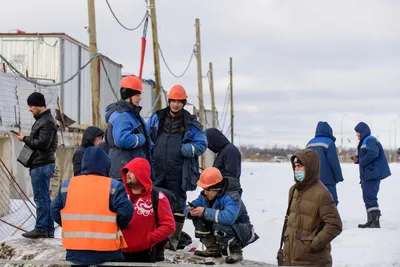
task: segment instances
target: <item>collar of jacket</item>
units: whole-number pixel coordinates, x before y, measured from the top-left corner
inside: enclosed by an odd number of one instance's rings
[[[43,112],[37,115],[34,115],[35,120],[37,120],[43,116],[48,113],[50,113],[50,109],[48,109]]]

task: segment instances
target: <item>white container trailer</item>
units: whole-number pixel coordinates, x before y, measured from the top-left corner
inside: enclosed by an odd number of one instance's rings
[[[41,81],[45,81],[58,82],[66,80],[76,73],[80,68],[88,62],[90,58],[89,47],[71,37],[64,33],[0,33],[0,54],[2,55],[23,74]],[[90,66],[87,66],[71,81],[63,85],[59,86],[59,94],[61,101],[63,112],[69,117],[76,121],[76,124],[84,126],[92,124],[92,107],[91,103],[92,99],[90,73]],[[104,121],[104,113],[107,105],[119,99],[119,85],[121,78],[121,71],[122,65],[117,63],[106,57],[102,56],[112,86],[111,87],[100,61],[98,65],[100,89],[100,112],[102,120]]]

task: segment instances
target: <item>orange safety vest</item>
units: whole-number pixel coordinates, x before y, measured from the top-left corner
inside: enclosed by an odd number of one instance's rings
[[[67,195],[65,207],[61,210],[62,230],[62,246],[66,249],[100,251],[113,251],[128,247],[116,222],[117,214],[109,210],[109,195],[116,191],[111,188],[112,179],[106,177],[94,175],[81,175],[83,176],[72,177],[69,183],[68,187],[61,188],[61,193],[67,192]]]

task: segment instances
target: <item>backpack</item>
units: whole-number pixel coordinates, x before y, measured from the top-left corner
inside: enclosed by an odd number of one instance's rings
[[[174,193],[166,189],[161,188],[153,186],[152,189],[152,202],[153,210],[155,215],[157,226],[159,221],[158,214],[159,195],[160,192],[162,192],[168,199],[172,210],[172,207],[176,200],[176,198]]]

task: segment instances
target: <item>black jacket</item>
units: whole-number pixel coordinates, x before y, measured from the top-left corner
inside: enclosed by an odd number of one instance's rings
[[[210,128],[206,130],[207,141],[208,143],[208,148],[212,151],[217,154],[214,162],[213,166],[220,170],[223,177],[229,177],[236,178],[240,181],[241,171],[241,154],[237,147],[231,143],[229,141],[218,129],[214,128]]]
[[[96,127],[92,126],[89,126],[83,133],[82,142],[80,146],[75,150],[73,157],[73,166],[74,176],[80,175],[81,171],[82,160],[84,153],[86,149],[87,148],[94,145],[94,143],[95,139],[99,136],[103,136],[104,135],[104,131]]]
[[[50,164],[55,163],[55,153],[57,149],[57,128],[56,123],[52,115],[50,110],[47,110],[42,113],[38,115],[34,115],[35,120],[36,120],[32,127],[30,135],[24,137],[23,141],[27,146],[36,151],[33,161],[29,167],[31,169],[43,166]]]

